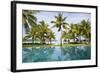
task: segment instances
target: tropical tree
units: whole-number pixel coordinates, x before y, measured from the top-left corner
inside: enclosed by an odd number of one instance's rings
[[[81,42],[82,39],[80,38],[83,37],[89,40],[90,43],[90,40],[91,40],[91,33],[90,32],[91,31],[90,22],[88,20],[87,21],[86,20],[82,20],[80,24],[74,24],[72,23],[70,24],[70,29],[69,32],[67,33],[64,31],[64,34],[65,36],[63,38],[70,38],[70,39],[74,39],[74,44],[75,42],[78,43],[79,40]],[[68,34],[67,36],[65,34]],[[69,33],[69,34],[68,34]],[[77,41],[78,40],[78,41]]]
[[[69,43],[70,37],[70,32],[69,34],[70,26],[68,24],[67,27],[65,30],[63,30],[61,37],[63,41],[64,42],[65,42]]]
[[[81,27],[82,31],[81,32],[82,36],[86,38],[86,40],[87,38],[89,43],[91,40],[91,25],[88,19],[86,22],[86,20],[82,20],[81,23],[81,25],[82,29]]]
[[[23,24],[25,28],[25,32],[28,33],[30,30],[31,26],[36,25],[37,18],[33,15],[35,14],[39,11],[29,10],[23,10],[22,13],[22,24]]]
[[[50,44],[52,44],[51,41],[55,39],[54,31],[53,33],[50,29],[48,30],[47,39],[49,40]]]
[[[61,36],[62,34],[62,30],[63,28],[66,29],[66,24],[68,23],[65,22],[66,18],[65,16],[64,18],[62,13],[59,13],[58,16],[55,16],[55,20],[50,22],[56,24],[52,27],[54,27],[58,28],[58,32],[61,31]],[[62,47],[62,38],[60,38],[60,43]]]
[[[78,37],[80,32],[79,29],[79,25],[77,24],[72,24],[74,23],[70,24],[70,29],[68,33],[70,33],[70,38],[75,40],[73,41],[76,42],[77,37]]]
[[[68,42],[69,44],[69,41],[71,37],[70,38],[70,33],[69,32],[65,30],[65,31],[62,32],[62,39],[64,42]]]
[[[39,22],[40,26],[39,24],[39,32],[41,40],[41,43],[45,44],[47,33],[48,28],[48,24],[43,20]]]
[[[23,40],[28,40],[30,37],[32,40],[33,45],[34,44],[36,40],[37,40],[39,35],[38,30],[38,25],[35,25],[31,27],[30,32],[28,32],[28,33],[24,38]]]
[[[47,40],[50,42],[51,45],[51,42],[54,38],[55,40],[55,35],[54,34],[48,26],[48,24],[43,20],[41,21],[40,21],[38,25],[33,25],[31,28],[30,32],[25,36],[23,40],[28,40],[26,39],[32,38],[32,42],[34,45],[35,41],[40,41],[40,43],[45,44]]]

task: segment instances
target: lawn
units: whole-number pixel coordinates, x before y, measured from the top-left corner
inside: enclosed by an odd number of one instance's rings
[[[61,46],[60,44],[34,44],[33,47],[44,47],[57,46]],[[62,46],[85,46],[89,46],[91,44],[62,44]],[[23,44],[23,47],[32,47],[32,44]]]

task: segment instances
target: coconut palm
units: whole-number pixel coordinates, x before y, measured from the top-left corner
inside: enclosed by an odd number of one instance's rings
[[[51,41],[55,39],[54,31],[53,33],[50,29],[48,30],[47,39],[49,40],[50,44],[52,44]]]
[[[62,32],[62,38],[64,42],[68,42],[69,44],[70,37],[70,33],[65,30],[65,31]]]
[[[86,40],[87,38],[90,43],[91,39],[91,28],[89,20],[85,21],[87,20],[82,20],[81,23],[82,31],[81,32],[82,36],[86,38]]]
[[[28,40],[30,37],[32,40],[33,45],[34,44],[36,40],[37,40],[39,35],[38,30],[38,25],[35,25],[31,27],[30,32],[28,32],[28,33],[24,38],[23,40]]]
[[[24,24],[25,30],[27,34],[30,30],[30,27],[34,25],[36,25],[37,18],[33,15],[35,14],[39,11],[29,10],[23,10],[22,13],[22,24]]]
[[[36,25],[32,27],[30,32],[32,37],[32,43],[35,43],[36,39],[37,41],[39,37],[38,26],[39,25]]]
[[[67,27],[62,33],[61,37],[63,41],[69,43],[70,37],[70,32],[69,34],[70,26],[68,24]]]
[[[59,13],[58,16],[55,16],[55,20],[50,22],[56,24],[52,27],[57,27],[58,28],[58,32],[61,31],[61,36],[62,34],[62,30],[63,28],[66,29],[66,24],[68,23],[65,22],[66,18],[65,16],[64,18],[62,13]],[[60,43],[62,47],[62,38],[60,38]]]
[[[40,35],[41,42],[44,44],[45,44],[47,38],[48,30],[49,30],[48,25],[44,20],[43,20],[39,22],[39,30],[38,31]]]
[[[69,33],[70,33],[70,37],[72,40],[73,38],[75,43],[75,39],[76,39],[78,30],[76,29],[78,28],[77,25],[78,24],[72,24],[71,23]]]
[[[30,32],[25,36],[23,40],[28,40],[26,39],[32,38],[32,42],[34,45],[35,41],[40,41],[40,43],[45,44],[48,39],[51,44],[51,40],[55,39],[54,33],[51,31],[52,30],[48,28],[48,24],[43,20],[41,21],[40,21],[38,25],[33,25],[31,28]]]

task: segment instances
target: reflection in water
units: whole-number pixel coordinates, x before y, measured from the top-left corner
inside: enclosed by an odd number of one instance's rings
[[[70,47],[66,46],[68,47],[61,47],[63,48],[59,47],[37,47],[30,49],[32,48],[23,48],[22,51],[22,60],[24,63],[31,62],[41,62],[56,61],[60,61],[75,60],[81,60],[90,59],[91,57],[91,47],[89,46],[68,46]]]

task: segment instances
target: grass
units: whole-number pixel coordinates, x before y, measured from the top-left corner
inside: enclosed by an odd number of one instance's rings
[[[60,44],[34,44],[33,46],[36,47],[44,47],[57,46],[61,46]],[[85,46],[90,46],[90,44],[62,44],[62,46]],[[23,44],[23,47],[32,47],[32,45],[33,44]]]

